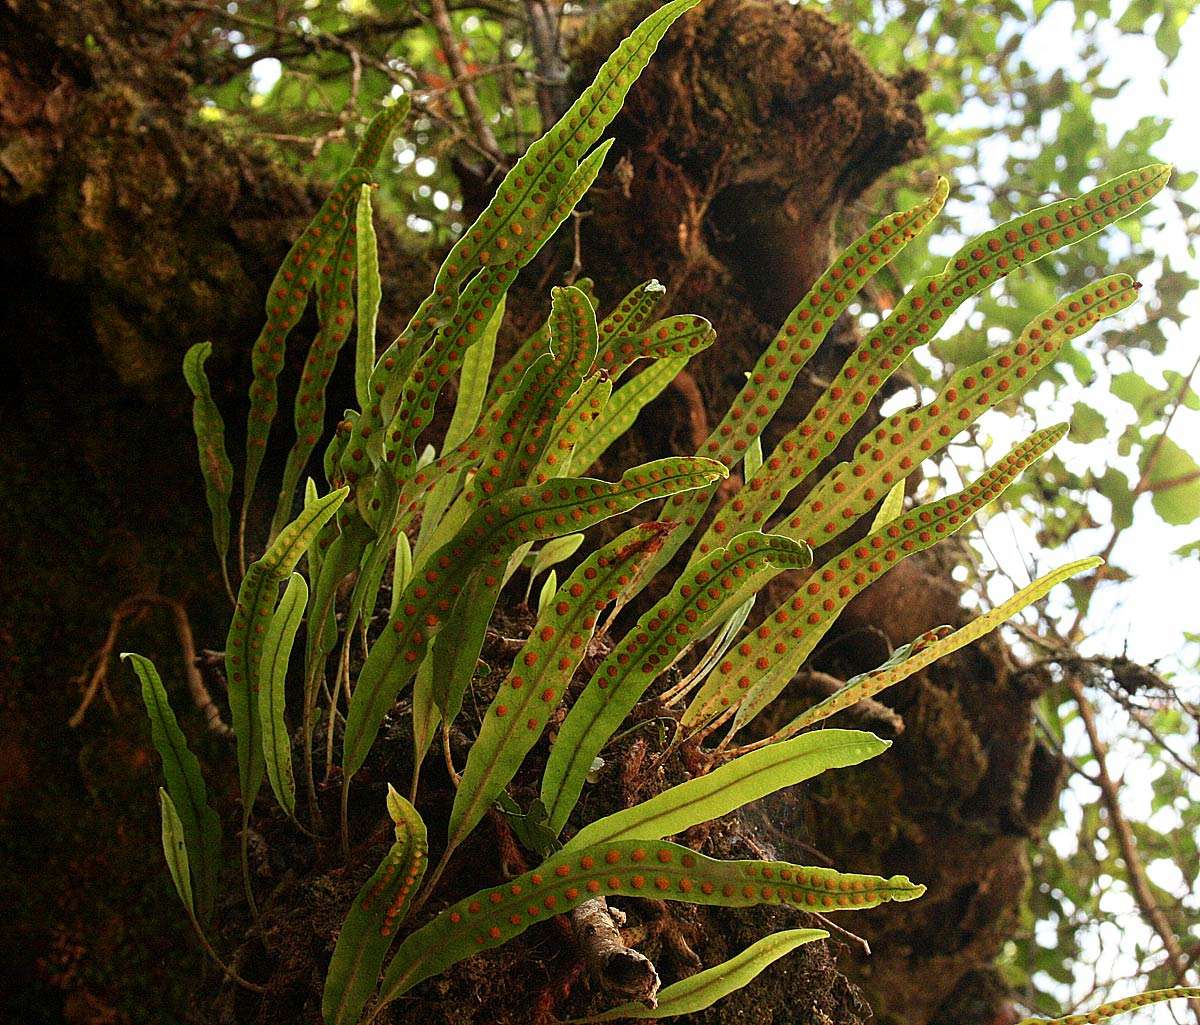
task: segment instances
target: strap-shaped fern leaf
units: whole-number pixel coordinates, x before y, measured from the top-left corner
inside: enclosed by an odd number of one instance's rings
[[[673,843],[631,840],[557,854],[532,871],[499,886],[486,889],[453,905],[404,940],[384,974],[379,1007],[398,997],[424,979],[473,954],[508,942],[537,922],[568,911],[597,896],[631,896],[715,906],[746,907],[763,904],[788,906],[825,913],[874,907],[890,901],[907,901],[919,898],[926,890],[900,874],[888,878],[768,861],[724,861],[712,859]]]
[[[980,509],[997,497],[1027,466],[1051,448],[1066,432],[1063,424],[1034,433],[967,488],[953,496],[927,504],[882,527],[824,564],[792,598],[777,608],[720,663],[681,718],[686,726],[697,726],[730,709],[737,708],[737,727],[748,721],[778,695],[846,605],[857,594],[908,555],[926,549],[961,528]]]
[[[431,640],[472,573],[480,566],[504,559],[522,543],[542,541],[582,529],[654,499],[668,496],[679,490],[705,486],[724,471],[710,459],[663,459],[636,467],[614,484],[585,478],[562,478],[551,484],[513,489],[479,506],[455,538],[431,555],[398,604],[399,614],[373,646],[356,685],[345,732],[343,770],[348,777],[360,768],[383,718],[402,688],[410,681]]]
[[[376,232],[373,224],[371,186],[362,185],[356,213],[356,265],[358,285],[356,315],[355,392],[360,408],[367,408],[370,403],[370,378],[376,359],[376,333],[377,319],[382,297]]]
[[[945,271],[919,281],[898,303],[886,319],[868,333],[802,422],[784,437],[759,475],[740,492],[732,511],[744,515],[750,505],[775,508],[834,448],[857,421],[884,383],[917,346],[927,343],[960,305],[1018,268],[1096,232],[1145,204],[1164,187],[1172,171],[1169,165],[1155,164],[1108,182],[1080,197],[1061,201],[1012,220],[972,240],[948,260]]]
[[[582,472],[594,465],[613,443],[630,429],[642,409],[661,393],[687,364],[691,356],[682,356],[677,358],[666,358],[657,361],[619,389],[573,452],[572,467]],[[677,510],[672,508],[672,515],[677,515]]]
[[[546,607],[485,714],[477,739],[472,744],[450,816],[448,849],[454,849],[468,835],[513,776],[563,698],[568,685],[589,647],[600,612],[636,578],[642,565],[673,527],[658,522],[637,525],[585,559],[573,572]]]
[[[427,426],[441,388],[458,369],[466,349],[483,335],[487,324],[497,312],[503,298],[519,271],[568,217],[596,178],[611,142],[605,143],[589,155],[572,174],[545,222],[522,233],[529,236],[513,248],[506,261],[484,269],[469,284],[435,334],[430,350],[414,362],[402,358],[393,343],[372,374],[371,388],[381,399],[363,412],[343,459],[343,471],[351,484],[370,471],[370,459],[376,452],[400,480],[407,479],[415,469],[414,443],[421,430]],[[386,400],[395,393],[401,399],[394,415]],[[402,388],[396,389],[400,374],[411,366]],[[379,431],[386,422],[388,431]]]
[[[574,169],[619,111],[629,90],[644,69],[671,24],[700,0],[671,0],[641,22],[602,65],[593,81],[554,126],[533,144],[506,175],[490,203],[452,249],[436,275],[434,291],[413,319],[418,323],[431,317],[443,317],[451,313],[462,287],[478,269],[505,260],[509,251],[522,245],[528,232],[545,219]]]
[[[596,320],[589,302],[580,290],[568,287],[554,290],[552,302],[552,352],[539,357],[509,401],[500,431],[492,437],[475,477],[475,486],[466,490],[463,498],[470,503],[478,496],[490,497],[532,480],[542,484],[548,475],[533,473],[552,443],[554,423],[565,402],[576,392],[596,354]],[[491,564],[483,563],[460,596],[435,647],[435,692],[445,721],[453,722],[474,672],[488,622],[504,582],[503,565],[512,553],[507,551],[502,559],[495,555]]]
[[[617,1019],[654,1019],[690,1014],[705,1010],[724,997],[746,986],[773,963],[800,946],[827,938],[830,933],[819,929],[795,929],[776,932],[760,940],[730,959],[666,987],[657,994],[657,1006],[650,1008],[641,1003],[628,1003],[586,1018],[570,1020],[567,1024],[607,1021]]]
[[[187,840],[183,824],[172,799],[166,789],[160,787],[158,792],[161,812],[161,839],[165,860],[176,891],[188,914],[192,919],[196,919],[196,909],[192,887],[190,863]]]
[[[712,345],[716,339],[716,332],[705,318],[693,315],[681,315],[662,319],[640,330],[625,330],[618,332],[607,341],[602,343],[595,365],[615,382],[638,360],[693,356]]]
[[[1017,1025],[1095,1025],[1110,1018],[1154,1004],[1175,999],[1200,999],[1200,987],[1180,987],[1149,991],[1102,1005],[1091,1012],[1068,1015],[1051,1019],[1037,1017],[1024,1019]]]
[[[252,349],[253,381],[250,388],[250,409],[247,427],[246,457],[241,516],[244,525],[253,496],[267,441],[277,408],[277,376],[283,367],[286,339],[304,311],[308,296],[332,257],[347,220],[347,211],[362,185],[371,181],[370,170],[352,166],[336,184],[314,218],[290,250],[269,291],[266,306],[267,321]]]
[[[935,661],[973,642],[991,631],[1031,604],[1041,599],[1058,584],[1076,575],[1089,571],[1103,562],[1097,556],[1069,563],[1039,578],[990,611],[974,619],[966,626],[951,632],[945,627],[927,632],[896,653],[884,666],[853,678],[832,695],[801,714],[767,740],[748,746],[747,750],[776,743],[822,721],[862,700],[873,697],[918,672]]]
[[[266,629],[260,668],[261,691],[259,705],[267,776],[275,796],[289,816],[295,816],[295,787],[291,759],[291,742],[285,718],[287,672],[297,632],[302,621],[308,597],[308,587],[301,574],[293,573]]]
[[[294,521],[282,530],[262,558],[249,567],[241,585],[226,643],[225,657],[229,699],[237,745],[239,774],[244,816],[248,814],[261,785],[265,769],[259,701],[265,633],[275,606],[279,588],[290,575],[323,526],[333,517],[348,492],[343,488],[326,495],[304,509]]]
[[[552,442],[543,456],[533,478],[537,482],[543,482],[553,477],[562,476],[572,471],[574,449],[590,434],[593,426],[608,405],[612,394],[612,381],[598,374],[594,374],[586,380],[569,400],[560,412],[553,429]]]
[[[811,543],[824,543],[839,535],[872,507],[889,488],[906,477],[922,460],[932,458],[988,409],[1021,393],[1041,371],[1052,365],[1062,347],[1104,319],[1130,306],[1138,295],[1138,284],[1126,274],[1105,277],[1065,298],[1029,323],[1017,339],[953,375],[934,399],[917,410],[893,415],[860,443],[852,459],[835,467],[806,497],[800,509],[788,519],[784,533],[805,538]],[[742,522],[758,522],[777,509],[776,493],[783,497],[782,489],[766,494],[752,490],[745,503],[737,499],[723,510],[699,547],[718,542],[723,531],[741,529]],[[781,456],[778,452],[771,462],[782,464],[789,456],[786,442]]]
[[[184,876],[174,880],[181,897],[201,922],[208,922],[215,906],[218,874],[221,857],[221,828],[219,818],[208,802],[206,789],[198,760],[190,750],[171,707],[164,687],[152,661],[139,654],[123,653],[121,657],[129,662],[138,678],[151,729],[152,741],[162,761],[166,786],[163,815],[164,849],[173,878],[181,864]],[[177,831],[186,845],[181,860],[167,846],[168,812],[178,823]],[[194,885],[188,874],[188,849],[195,858]]]
[[[592,762],[652,681],[668,669],[709,626],[723,620],[779,572],[811,565],[812,552],[806,545],[778,536],[749,532],[732,540],[727,548],[694,565],[668,594],[640,619],[600,665],[565,719],[552,749],[542,781],[541,796],[552,828],[560,832],[578,799]]]
[[[226,588],[232,594],[227,562],[230,537],[231,517],[229,506],[233,480],[232,466],[226,450],[223,419],[213,398],[204,365],[213,350],[210,342],[194,344],[186,353],[183,363],[183,374],[193,395],[193,428],[197,442],[201,472],[205,484],[206,500],[210,511],[213,537]]]
[[[411,107],[411,98],[406,94],[401,94],[388,106],[383,109],[373,117],[360,141],[352,160],[352,166],[372,169],[377,166],[392,136],[409,114]]]
[[[317,288],[319,329],[308,351],[295,398],[293,419],[296,437],[287,457],[271,531],[272,538],[290,518],[296,488],[310,456],[324,432],[327,384],[342,348],[349,336],[354,319],[353,290],[357,259],[357,227],[349,211],[333,257],[322,270]]]
[[[367,1001],[375,991],[384,959],[399,926],[403,922],[428,865],[428,849],[426,827],[417,810],[389,785],[387,807],[395,826],[395,840],[377,870],[359,891],[341,929],[327,975],[322,1001],[322,1014],[327,1025],[356,1025]]]
[[[838,317],[847,310],[856,295],[875,273],[893,260],[936,216],[948,195],[948,183],[940,178],[931,197],[911,210],[890,214],[846,248],[790,313],[749,374],[747,383],[699,452],[732,468],[761,434],[783,403],[800,371],[822,343]],[[682,521],[687,528],[694,528],[711,501],[714,492],[675,498],[669,510],[670,518]],[[665,564],[674,552],[665,550],[659,555],[658,568]],[[677,546],[683,543],[685,532],[679,532]]]
[[[666,288],[654,278],[635,287],[599,324],[600,345],[597,366],[607,369],[608,357],[621,337],[639,332],[666,295]]]
[[[597,820],[580,830],[562,849],[566,852],[628,839],[655,840],[680,833],[700,823],[716,819],[765,796],[814,777],[830,769],[859,764],[885,751],[891,745],[868,732],[845,730],[822,730],[736,758],[711,772],[679,784],[635,806]]]

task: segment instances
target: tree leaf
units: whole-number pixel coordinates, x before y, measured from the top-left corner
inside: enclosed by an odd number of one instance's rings
[[[425,824],[416,809],[389,785],[387,800],[388,811],[395,825],[395,840],[377,870],[359,891],[341,928],[326,979],[322,1001],[322,1014],[327,1025],[356,1025],[367,1001],[375,991],[384,959],[397,929],[404,921],[428,865],[428,848]]]
[[[589,766],[653,680],[670,667],[711,622],[720,622],[782,570],[810,566],[813,553],[807,546],[778,536],[749,532],[733,539],[728,547],[693,565],[665,597],[643,616],[600,665],[561,725],[543,776],[541,792],[553,829],[561,831],[582,790]]]
[[[186,353],[183,363],[184,376],[193,395],[193,426],[198,448],[201,473],[205,484],[206,500],[210,511],[214,542],[227,588],[232,592],[227,567],[231,520],[229,505],[233,482],[233,469],[226,450],[223,419],[213,398],[204,365],[213,350],[210,342],[194,344]]]
[[[126,652],[120,658],[128,661],[138,678],[150,725],[152,741],[162,761],[170,812],[178,824],[179,834],[196,857],[194,892],[190,877],[186,878],[186,899],[177,879],[176,887],[188,908],[193,908],[193,891],[196,898],[194,909],[200,921],[207,922],[211,917],[216,901],[221,853],[221,825],[217,813],[209,806],[206,789],[198,760],[190,750],[171,707],[164,687],[153,663],[142,655]],[[168,851],[168,864],[174,877],[176,863]],[[167,813],[164,808],[164,850],[166,842]],[[182,862],[186,876],[187,859],[185,850]]]
[[[814,777],[830,769],[859,764],[885,751],[891,744],[867,732],[844,730],[822,730],[733,759],[715,770],[672,787],[650,799],[586,825],[563,848],[567,852],[629,839],[654,840],[681,833],[699,823],[714,820],[765,796]]]
[[[261,688],[259,705],[267,776],[276,797],[289,816],[295,817],[295,789],[291,758],[291,741],[285,718],[287,672],[297,632],[303,618],[308,598],[308,588],[303,576],[294,572],[267,626],[263,643],[259,674]]]
[[[475,953],[502,945],[525,931],[531,924],[568,911],[596,895],[644,897],[713,906],[744,907],[766,904],[791,906],[825,913],[872,907],[891,901],[910,901],[923,895],[925,888],[900,875],[885,878],[768,861],[719,861],[664,841],[649,843],[632,840],[556,854],[534,870],[498,886],[480,891],[446,909],[403,942],[385,972],[378,1006],[383,1006],[420,982]]]
[[[1151,443],[1142,461],[1144,467],[1152,450],[1157,446],[1157,453],[1147,475],[1146,482],[1152,493],[1152,506],[1165,523],[1175,526],[1188,524],[1200,517],[1200,467],[1190,453],[1168,436]]]
[[[758,941],[734,957],[664,988],[657,995],[657,1006],[651,1009],[640,1003],[629,1003],[586,1018],[574,1019],[570,1022],[594,1022],[618,1019],[654,1019],[694,1013],[705,1010],[722,998],[746,986],[773,963],[804,944],[828,938],[829,933],[819,929],[795,929],[776,932]]]

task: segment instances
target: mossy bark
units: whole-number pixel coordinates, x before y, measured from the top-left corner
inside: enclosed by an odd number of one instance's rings
[[[220,647],[227,613],[194,462],[189,399],[177,366],[190,343],[214,340],[213,390],[227,417],[231,452],[240,452],[248,355],[271,273],[318,197],[266,157],[197,119],[189,95],[194,58],[173,48],[185,12],[142,0],[6,0],[0,7],[0,226],[5,315],[0,330],[1,607],[0,813],[4,818],[0,900],[13,941],[0,970],[22,1020],[86,1022],[313,1020],[323,963],[346,901],[385,838],[371,842],[368,812],[351,869],[321,867],[267,817],[255,842],[263,889],[279,887],[260,934],[245,946],[232,878],[222,946],[271,983],[270,1004],[224,991],[199,962],[159,861],[154,789],[158,771],[132,687],[115,671],[110,706],[97,706],[76,732],[64,727],[80,693],[76,683],[121,598],[153,590],[186,603],[201,646]],[[827,262],[838,214],[883,172],[923,151],[918,79],[871,70],[841,31],[815,12],[756,0],[714,0],[675,28],[615,128],[622,168],[605,173],[582,227],[582,258],[609,303],[638,281],[657,276],[670,287],[672,309],[709,316],[721,339],[693,368],[704,415],[714,422],[775,325]],[[1034,745],[1028,726],[1030,696],[1015,684],[1003,645],[992,639],[900,688],[891,700],[906,726],[889,756],[708,831],[708,841],[733,853],[769,850],[799,860],[826,856],[851,871],[906,872],[931,886],[926,900],[846,922],[872,940],[872,958],[840,943],[804,948],[742,994],[696,1020],[852,1025],[867,1014],[832,959],[885,1022],[987,1021],[1004,1001],[989,964],[1013,926],[1026,878],[1024,843],[1052,801],[1058,766]],[[425,985],[396,1021],[524,1021],[562,1005],[574,972],[569,946],[530,934],[530,942]],[[852,606],[824,647],[816,667],[842,675],[879,662],[883,637],[894,644],[962,615],[940,555],[908,562]],[[645,912],[647,950],[667,974],[687,969],[678,937],[708,959],[728,955],[784,921],[778,911],[715,916],[677,909]],[[612,463],[691,449],[688,395],[672,389],[644,415]],[[404,252],[384,233],[385,321],[411,307],[433,257]],[[640,11],[636,3],[587,30],[571,59],[581,80]],[[228,749],[183,712],[224,810],[235,806]],[[152,656],[178,681],[170,622],[151,617],[130,627],[121,644]],[[773,429],[793,424],[853,335],[843,323]],[[518,324],[543,316],[546,297],[525,283],[510,307]],[[470,883],[500,871],[492,834],[480,841]],[[571,260],[565,244],[526,280],[555,278]],[[618,802],[654,781],[620,778],[608,793]],[[328,403],[332,413],[349,403],[347,386]]]

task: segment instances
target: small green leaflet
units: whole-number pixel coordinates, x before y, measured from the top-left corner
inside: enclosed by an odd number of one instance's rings
[[[538,550],[530,570],[530,585],[527,589],[527,596],[531,591],[534,580],[543,573],[563,561],[572,557],[583,543],[585,536],[581,533],[574,533],[549,541]]]
[[[327,975],[322,1002],[322,1014],[327,1025],[356,1025],[366,1003],[375,990],[386,953],[397,930],[403,922],[427,867],[428,848],[425,824],[416,809],[389,785],[387,800],[388,811],[395,825],[395,840],[379,867],[359,891],[341,929]]]
[[[867,732],[846,730],[823,730],[738,757],[711,772],[676,785],[646,801],[596,821],[580,830],[563,848],[567,852],[627,839],[656,840],[681,833],[699,823],[714,820],[754,801],[832,769],[858,764],[885,752],[891,744]]]
[[[192,909],[193,891],[196,897],[195,910],[200,921],[207,922],[211,917],[216,901],[221,851],[221,827],[218,815],[209,805],[199,762],[189,748],[171,707],[164,687],[153,663],[142,655],[126,652],[120,658],[128,661],[138,678],[151,729],[152,741],[162,760],[167,787],[164,795],[170,806],[170,814],[178,826],[179,835],[196,858],[194,889],[190,878],[185,879],[187,885],[185,903]],[[168,851],[168,864],[174,877],[177,865]],[[164,806],[164,850],[166,842],[167,814]],[[188,861],[185,848],[182,862],[186,876]],[[185,895],[177,879],[176,886],[182,899]]]
[[[214,400],[204,366],[212,350],[211,342],[193,344],[186,354],[183,363],[184,376],[193,395],[193,426],[198,448],[200,466],[205,485],[206,499],[211,515],[213,537],[227,590],[232,595],[227,563],[231,524],[229,504],[233,481],[233,469],[226,450],[223,420]]]
[[[303,618],[308,599],[308,588],[303,576],[293,572],[281,599],[267,626],[260,665],[260,698],[259,703],[267,777],[280,804],[290,816],[295,817],[295,789],[291,758],[291,742],[284,715],[286,678],[297,631]]]
[[[553,598],[557,590],[557,570],[551,569],[546,578],[540,590],[536,610],[539,616],[544,612]]]
[[[656,1008],[648,1008],[640,1003],[629,1003],[590,1017],[572,1020],[566,1024],[607,1021],[615,1019],[654,1019],[695,1013],[706,1009],[727,995],[746,986],[771,964],[802,945],[828,938],[828,932],[818,929],[795,929],[776,932],[758,941],[734,957],[669,986],[658,992]]]
[[[926,890],[901,875],[885,878],[771,861],[719,861],[668,842],[624,841],[556,854],[531,872],[457,902],[405,939],[384,974],[379,1007],[410,990],[417,983],[478,952],[500,946],[524,932],[532,924],[569,911],[596,895],[644,897],[713,906],[746,907],[763,904],[782,905],[826,913],[874,907],[886,902],[915,900]]]
[[[872,533],[884,526],[903,512],[905,493],[905,482],[902,478],[888,492],[877,513],[870,528]]]
[[[171,798],[165,789],[160,787],[159,793],[162,822],[162,845],[167,866],[176,890],[190,917],[194,919],[196,915],[192,890],[187,846],[184,829]]]

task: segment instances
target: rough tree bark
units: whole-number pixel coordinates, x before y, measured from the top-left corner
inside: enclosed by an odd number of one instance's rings
[[[130,687],[114,679],[111,710],[98,708],[74,733],[64,728],[78,695],[76,680],[121,598],[155,590],[187,604],[201,645],[219,645],[227,609],[213,563],[179,362],[190,343],[215,340],[214,385],[238,453],[248,347],[258,328],[264,286],[317,196],[269,161],[194,119],[178,35],[186,13],[142,0],[6,0],[0,7],[0,228],[5,313],[0,328],[0,534],[5,572],[0,577],[0,812],[4,817],[0,904],[8,910],[0,973],[12,1010],[26,1021],[131,1022],[178,1020],[184,1007],[195,1020],[309,1020],[318,968],[278,941],[288,924],[272,918],[248,955],[270,966],[275,1002],[269,1016],[195,986],[199,965],[159,864],[153,786],[157,771]],[[692,371],[697,392],[671,391],[648,413],[613,462],[693,448],[688,416],[718,417],[761,345],[828,260],[838,215],[882,173],[924,151],[917,77],[886,77],[867,65],[842,31],[814,12],[759,0],[715,0],[676,27],[616,127],[621,168],[603,177],[582,230],[583,263],[607,302],[654,275],[669,285],[671,308],[709,316],[720,339]],[[1013,926],[1026,876],[1025,842],[1053,800],[1059,767],[1029,734],[1029,700],[995,638],[901,687],[888,700],[906,727],[888,757],[771,803],[738,825],[738,842],[804,861],[818,856],[855,871],[905,872],[931,886],[927,898],[898,912],[885,908],[847,923],[871,940],[873,956],[837,943],[800,954],[704,1021],[853,1023],[866,1013],[831,968],[830,950],[882,1021],[910,1025],[1002,1021],[1004,994],[990,963]],[[932,625],[963,618],[941,554],[906,562],[851,606],[815,666],[840,677],[880,662],[885,642],[902,643]],[[467,968],[402,1020],[523,1020],[489,966]],[[384,235],[385,334],[416,297],[433,256],[404,253]],[[839,363],[853,329],[844,323],[776,422],[774,437],[813,399],[815,382]],[[593,26],[572,57],[578,81],[640,12],[623,6],[620,18]],[[676,911],[644,930],[665,958],[704,930],[704,919]],[[309,881],[299,928],[328,939],[343,905]],[[149,617],[122,642],[172,665],[172,624]],[[776,919],[764,912],[744,915],[703,952],[725,957]],[[546,298],[526,283],[511,306],[517,323],[537,320]],[[550,1002],[560,977],[539,962],[522,982]],[[452,1012],[456,997],[497,996],[478,1019]],[[220,740],[192,731],[210,767],[228,758]],[[540,269],[546,276],[564,271],[572,256],[566,244]]]

